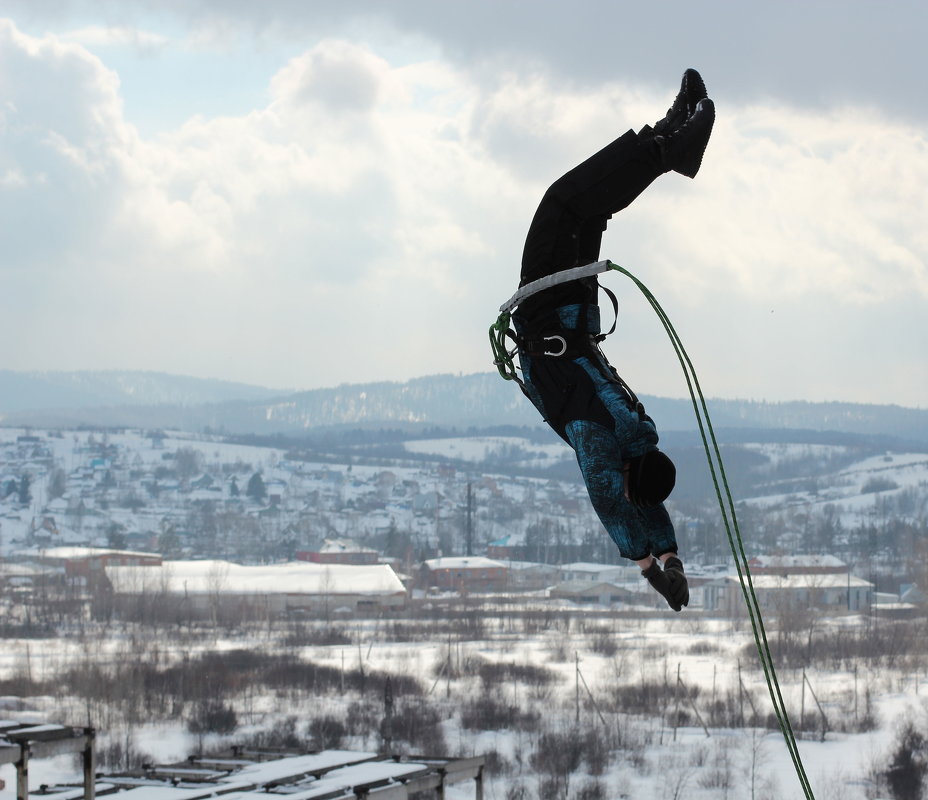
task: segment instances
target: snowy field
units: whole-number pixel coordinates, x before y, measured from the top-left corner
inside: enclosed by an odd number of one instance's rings
[[[750,504],[763,509],[802,508],[812,512],[822,511],[828,504],[837,508],[843,525],[852,527],[876,512],[878,505],[908,492],[917,494],[913,516],[918,517],[919,506],[923,513],[928,491],[928,456],[924,453],[888,453],[881,455],[867,457],[833,472],[824,471],[814,477],[817,488],[813,491],[770,492],[758,497],[745,499]],[[808,445],[747,445],[746,447],[767,456],[773,465],[812,454],[825,458],[841,454],[846,448]],[[795,479],[788,479],[783,484],[795,483]]]
[[[428,699],[444,710],[442,729],[447,757],[495,753],[511,766],[505,773],[488,778],[485,798],[504,800],[520,786],[526,790],[525,798],[537,798],[542,779],[525,755],[535,743],[532,734],[517,730],[469,731],[460,722],[459,708],[482,691],[478,677],[468,673],[467,664],[482,663],[545,665],[561,676],[553,689],[529,688],[517,682],[497,687],[504,700],[520,710],[543,709],[542,725],[565,731],[622,732],[625,744],[601,774],[591,775],[581,766],[571,778],[571,798],[593,781],[605,788],[607,798],[749,798],[787,800],[804,797],[780,731],[738,728],[673,727],[673,704],[664,704],[629,719],[599,710],[616,686],[679,681],[703,699],[731,691],[740,678],[764,715],[771,707],[763,675],[750,654],[753,639],[746,624],[683,615],[676,617],[607,618],[605,624],[616,649],[608,655],[597,652],[592,640],[604,632],[583,632],[577,620],[528,637],[515,633],[502,620],[482,641],[389,642],[379,635],[380,622],[350,623],[361,644],[300,648],[303,659],[343,670],[348,666],[417,676],[428,691]],[[871,692],[876,728],[866,733],[827,733],[825,740],[803,739],[799,746],[807,775],[819,800],[874,800],[870,772],[886,768],[898,728],[907,719],[924,728],[928,718],[925,669],[871,669],[862,661],[855,670],[809,670],[807,676],[827,714],[837,718],[839,705],[848,710],[851,691]],[[238,734],[201,738],[188,733],[182,723],[157,723],[108,732],[99,726],[100,744],[131,738],[133,747],[158,762],[180,760],[206,746],[232,743],[239,734],[265,728],[292,714],[305,724],[316,715],[345,713],[345,698],[334,692],[294,705],[291,698],[269,696],[253,699]],[[90,657],[103,665],[123,656],[126,639],[115,636],[91,651],[75,639],[6,641],[0,655],[0,680],[28,670],[33,677],[53,678],[69,663]],[[61,719],[61,698],[0,698],[0,716],[24,721],[86,724],[86,719]],[[30,787],[79,780],[79,767],[70,756],[30,763]],[[802,671],[781,669],[779,678],[795,726],[802,701]],[[204,646],[216,650],[275,647],[263,637],[226,636]],[[179,660],[192,655],[190,648],[164,639],[158,643],[161,652]],[[377,750],[378,736],[374,733],[342,744],[354,750]],[[0,775],[7,787],[0,800],[13,800],[14,767],[3,766]],[[439,668],[450,655],[463,668],[446,678]],[[472,798],[473,786],[458,787],[449,798]],[[806,694],[806,715],[814,714],[810,697]],[[841,625],[863,624],[863,620],[842,620]]]

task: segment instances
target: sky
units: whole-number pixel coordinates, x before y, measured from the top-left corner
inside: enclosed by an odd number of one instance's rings
[[[297,390],[452,373],[493,371],[486,330],[517,287],[522,244],[536,206],[549,183],[617,136],[663,117],[688,66],[701,70],[718,116],[701,171],[694,181],[669,172],[609,223],[601,254],[635,273],[658,298],[685,346],[706,396],[732,399],[846,401],[928,408],[928,270],[926,92],[928,7],[922,2],[623,2],[360,0],[0,0],[0,329],[5,343],[0,368],[19,370],[148,370]],[[688,391],[675,355],[655,315],[630,281],[615,272],[602,280],[619,295],[619,323],[604,349],[623,377],[641,394],[683,398]]]

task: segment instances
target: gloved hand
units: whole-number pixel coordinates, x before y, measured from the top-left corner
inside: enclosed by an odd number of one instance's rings
[[[655,558],[647,569],[642,571],[642,575],[646,578],[653,588],[665,598],[671,608],[677,612],[681,611],[682,607],[688,605],[689,597],[688,585],[683,569],[682,561],[675,556],[670,556],[666,561],[662,570],[658,559]]]

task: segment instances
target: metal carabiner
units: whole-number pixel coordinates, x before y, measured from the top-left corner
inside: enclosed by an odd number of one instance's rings
[[[548,355],[556,357],[561,356],[567,351],[567,344],[564,337],[557,335],[543,337],[543,341],[547,342],[548,341],[559,340],[561,344],[561,350],[558,352],[544,353]]]

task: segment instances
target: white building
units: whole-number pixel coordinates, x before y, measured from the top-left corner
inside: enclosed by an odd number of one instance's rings
[[[115,566],[106,569],[116,603],[122,600],[163,597],[183,600],[193,612],[209,615],[221,607],[225,613],[238,607],[244,613],[258,609],[273,615],[299,610],[316,612],[337,609],[361,610],[365,608],[404,606],[407,598],[407,590],[389,565],[381,564],[371,565],[317,564],[303,561],[251,566],[216,560],[197,561],[169,561],[158,567]]]
[[[753,575],[751,580],[760,609],[772,609],[792,607],[812,608],[836,612],[844,611],[852,613],[869,611],[873,596],[873,584],[849,574],[816,573],[784,576],[771,574]],[[706,611],[719,611],[732,615],[745,608],[742,589],[737,576],[727,575],[706,583],[703,587],[703,606]]]
[[[613,565],[585,562],[576,562],[560,566],[559,580],[565,583],[583,581],[599,583],[614,583],[637,582],[640,578],[640,569],[634,565]]]

